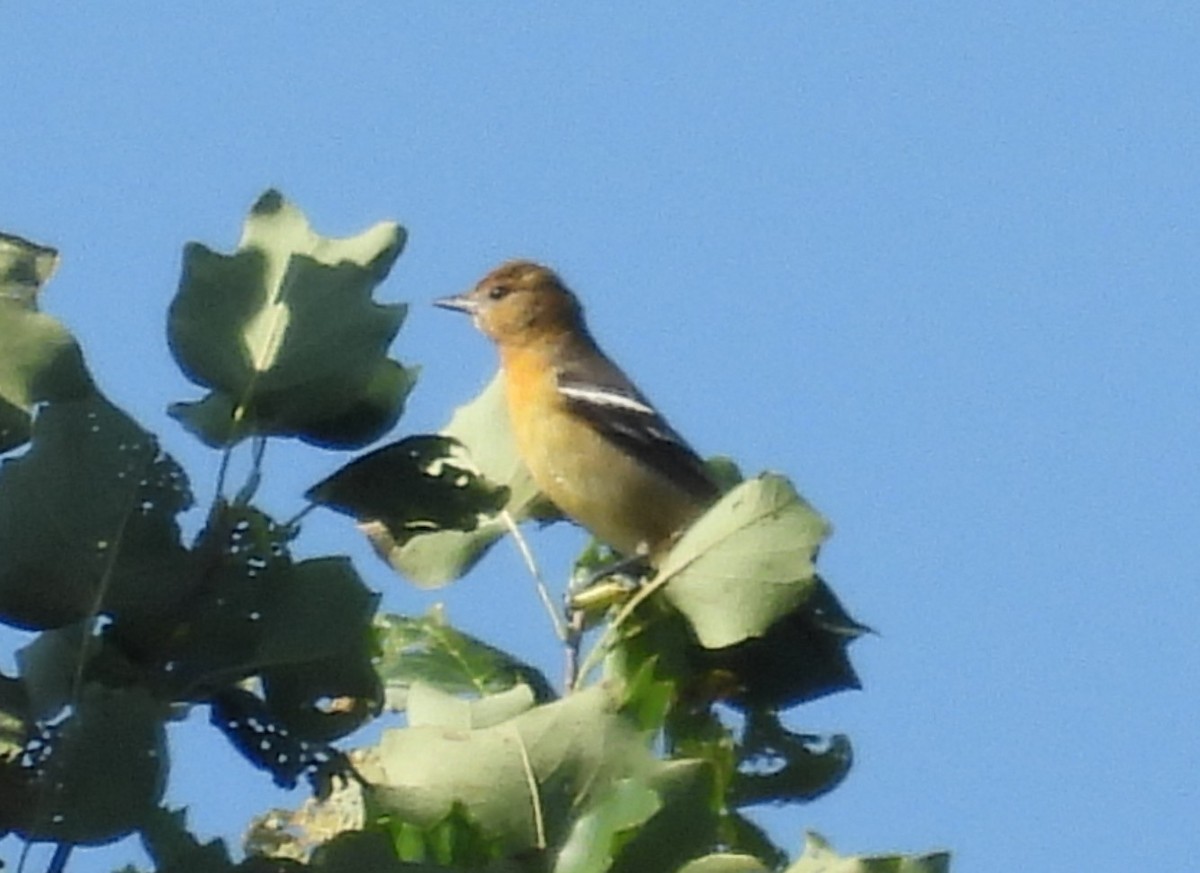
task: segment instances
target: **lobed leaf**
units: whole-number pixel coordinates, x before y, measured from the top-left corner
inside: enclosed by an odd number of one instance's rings
[[[407,312],[403,304],[381,305],[370,299],[374,289],[387,275],[406,242],[404,230],[394,223],[380,223],[359,235],[338,240],[314,234],[303,214],[276,191],[267,191],[252,207],[237,251],[232,255],[219,254],[196,242],[185,246],[180,286],[168,312],[168,339],[175,358],[189,379],[213,392],[197,403],[175,405],[170,411],[207,444],[228,445],[251,434],[296,437],[312,444],[342,448],[366,445],[395,424],[416,375],[385,356]]]

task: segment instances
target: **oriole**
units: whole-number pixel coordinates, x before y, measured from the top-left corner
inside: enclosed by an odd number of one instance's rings
[[[463,294],[435,301],[438,306],[470,313],[476,326],[498,346],[509,413],[518,451],[538,487],[560,510],[624,556],[644,555],[653,562],[719,495],[697,454],[598,346],[586,326],[582,305],[554,271],[537,263],[519,260],[503,263]]]

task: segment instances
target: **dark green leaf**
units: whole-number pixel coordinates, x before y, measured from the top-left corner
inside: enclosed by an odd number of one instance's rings
[[[310,559],[293,565],[284,548],[291,534],[251,508],[225,509],[219,528],[230,538],[206,575],[200,597],[161,655],[179,686],[200,691],[271,668],[314,663],[347,656],[354,663],[365,664],[365,648],[378,596],[367,589],[346,557]],[[220,535],[211,528],[205,537],[211,540]],[[351,686],[361,690],[362,678],[355,678]],[[339,670],[336,675],[351,675]]]
[[[405,306],[375,304],[370,295],[385,277],[404,246],[405,232],[393,223],[380,223],[356,237],[333,239],[314,234],[303,214],[274,191],[267,191],[251,209],[238,251],[224,256],[194,242],[185,248],[181,285],[169,311],[168,336],[176,361],[192,381],[224,397],[209,397],[198,406],[178,407],[173,411],[208,442],[232,442],[250,434],[293,436],[314,444],[341,447],[364,445],[381,435],[397,420],[415,374],[387,359],[386,353],[404,318]]]
[[[182,591],[186,553],[181,543],[176,515],[191,505],[191,495],[182,469],[160,449],[156,440],[98,394],[85,400],[50,404],[37,416],[31,449],[21,458],[6,460],[0,468],[0,620],[32,629],[59,627],[95,613],[157,614],[176,602]]]
[[[343,653],[317,661],[272,667],[262,670],[263,693],[270,711],[289,732],[308,741],[329,742],[348,734],[379,713],[383,702],[382,684],[372,665],[368,633],[363,633],[362,645],[347,648]]]
[[[164,808],[158,808],[148,815],[142,826],[141,835],[143,846],[155,865],[156,873],[234,873],[235,869],[223,840],[215,840],[202,844],[186,828],[186,812],[182,809],[172,811]]]
[[[847,655],[847,646],[870,629],[851,618],[823,579],[817,575],[810,598],[770,627],[765,635],[718,651],[696,647],[691,650],[692,670],[708,678],[716,696],[745,709],[780,709],[841,691],[862,687]]]
[[[93,845],[114,841],[142,826],[158,804],[164,789],[168,766],[165,732],[163,728],[164,708],[141,690],[114,690],[93,684],[85,686],[76,707],[64,722],[50,729],[43,748],[35,755],[34,776],[38,797],[36,814],[23,830],[27,838]]]
[[[309,490],[306,497],[310,500],[351,516],[362,522],[376,521],[383,525],[392,541],[399,545],[418,534],[447,529],[469,531],[477,527],[482,517],[496,514],[507,503],[508,489],[492,485],[476,473],[457,441],[447,437],[419,435],[405,438],[354,460]]]
[[[435,609],[421,618],[387,614],[377,619],[377,636],[380,653],[376,667],[387,688],[389,703],[393,708],[404,709],[409,688],[416,682],[422,682],[448,693],[481,695],[498,693],[518,685],[528,685],[539,703],[555,698],[554,690],[540,671],[504,652],[457,630],[448,624],[442,611]]]
[[[556,515],[542,497],[517,454],[508,418],[502,383],[498,375],[475,399],[457,409],[442,434],[455,439],[465,447],[475,470],[489,482],[508,489],[508,498],[504,508],[517,523],[530,519],[548,520]],[[405,542],[396,542],[382,526],[376,525],[365,529],[378,553],[396,569],[420,586],[437,587],[460,577],[468,571],[490,546],[509,530],[500,515],[492,514],[470,531],[441,530],[412,537]]]
[[[849,738],[840,734],[827,737],[794,733],[785,728],[775,713],[756,711],[749,714],[738,749],[739,768],[729,791],[728,801],[733,807],[762,803],[789,803],[810,801],[832,790],[846,777],[852,765],[853,755]]]

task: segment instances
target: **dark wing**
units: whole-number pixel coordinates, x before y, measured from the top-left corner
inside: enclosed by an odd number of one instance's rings
[[[571,410],[589,422],[599,433],[646,466],[659,472],[697,500],[711,501],[719,495],[718,489],[710,478],[701,459],[621,371],[603,356],[589,356],[578,363],[566,362],[557,372],[557,386]]]

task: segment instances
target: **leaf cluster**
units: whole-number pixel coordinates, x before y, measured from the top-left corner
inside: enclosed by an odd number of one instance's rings
[[[17,654],[17,675],[0,675],[0,832],[70,847],[99,844],[137,833],[160,871],[353,870],[615,871],[945,870],[945,857],[840,858],[815,835],[795,864],[751,819],[755,805],[810,802],[840,784],[853,762],[849,738],[796,731],[789,710],[815,698],[859,687],[847,647],[864,632],[815,568],[829,525],[779,473],[743,478],[730,461],[713,461],[727,491],[652,570],[635,567],[594,543],[579,558],[554,627],[562,634],[567,681],[557,688],[542,670],[454,627],[439,608],[423,616],[378,614],[378,600],[346,557],[294,558],[303,514],[318,506],[353,517],[387,564],[414,585],[436,587],[458,579],[523,523],[558,520],[517,457],[497,380],[454,414],[440,434],[410,434],[381,447],[367,448],[398,422],[418,371],[387,357],[406,310],[373,298],[404,246],[404,229],[386,221],[345,240],[320,237],[296,207],[271,190],[255,203],[232,255],[189,243],[166,335],[180,369],[205,395],[170,407],[171,415],[215,454],[216,485],[194,535],[181,522],[194,503],[192,481],[154,436],[103,396],[67,328],[38,310],[39,291],[57,263],[57,252],[14,237],[0,236],[0,476],[0,621],[39,634]],[[222,842],[202,843],[189,834],[183,813],[161,806],[171,758],[165,725],[198,706],[248,763],[285,787],[308,781],[314,797],[297,810],[267,812],[252,824],[243,860],[235,862]],[[308,508],[283,521],[255,503],[269,441],[285,438],[324,448],[368,450],[307,491]],[[347,750],[344,740],[384,712],[399,718],[375,743]],[[244,482],[226,482],[234,452],[250,457]]]

